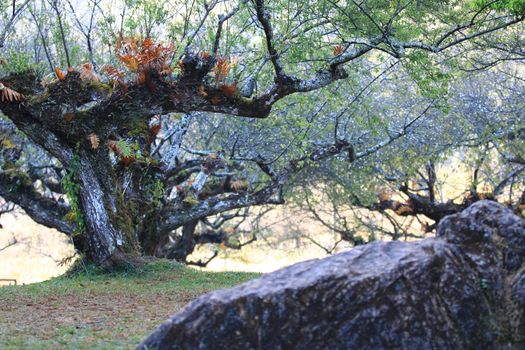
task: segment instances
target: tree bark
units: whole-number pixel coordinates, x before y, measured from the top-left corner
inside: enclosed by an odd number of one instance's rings
[[[80,198],[83,211],[86,231],[89,241],[89,249],[88,254],[89,258],[99,264],[103,264],[109,262],[118,254],[124,252],[125,243],[122,232],[117,229],[111,220],[105,205],[112,201],[107,194],[104,193],[103,187],[97,178],[97,175],[93,166],[87,159],[81,157],[81,162],[79,171],[80,191]]]

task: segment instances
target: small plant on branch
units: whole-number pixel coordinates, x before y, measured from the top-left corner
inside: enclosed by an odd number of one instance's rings
[[[222,84],[220,83],[224,84],[226,78],[230,72],[232,68],[236,65],[236,60],[232,60],[224,57],[218,57],[215,66],[213,70],[215,76],[215,80],[217,85]]]
[[[125,92],[127,91],[127,85],[124,80],[125,76],[125,72],[121,71],[120,71],[112,65],[108,64],[102,66],[100,72],[109,78],[109,82],[113,87],[114,88],[118,86]]]
[[[172,72],[170,65],[171,57],[174,49],[173,45],[165,45],[160,43],[156,43],[150,38],[141,39],[137,38],[127,38],[118,41],[116,45],[117,49],[116,55],[119,60],[123,63],[127,70],[136,75],[136,81],[138,85],[146,85],[152,89],[152,80],[153,76],[160,77],[170,76]]]
[[[20,93],[12,89],[11,89],[2,83],[0,81],[0,100],[3,102],[19,102],[23,100],[24,96]]]
[[[67,74],[67,73],[62,71],[59,67],[55,67],[54,71],[59,81],[60,79],[60,81],[64,80]]]
[[[99,81],[100,79],[96,73],[95,73],[93,68],[93,64],[89,63],[85,63],[83,64],[82,64],[79,70],[80,76],[81,79],[85,81]]]

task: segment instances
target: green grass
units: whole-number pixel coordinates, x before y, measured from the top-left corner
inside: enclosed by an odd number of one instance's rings
[[[224,272],[220,273],[203,272],[188,268],[176,263],[163,261],[146,264],[141,270],[109,274],[92,271],[71,278],[61,277],[41,283],[22,286],[12,286],[0,288],[0,349],[133,349],[147,335],[169,316],[174,314],[195,297],[212,290],[231,287],[258,276],[253,273]]]

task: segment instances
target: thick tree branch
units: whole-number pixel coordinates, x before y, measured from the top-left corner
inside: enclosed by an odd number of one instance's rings
[[[10,201],[20,206],[34,221],[47,227],[54,228],[66,234],[72,234],[75,226],[64,218],[69,211],[69,207],[66,203],[57,201],[43,196],[34,189],[32,181],[28,177],[20,176],[13,171],[0,173],[0,194],[5,200]]]
[[[159,229],[160,232],[169,232],[189,222],[203,219],[209,216],[236,209],[266,204],[283,204],[280,198],[275,199],[275,194],[279,187],[279,183],[271,182],[262,189],[254,193],[238,194],[230,195],[224,198],[210,198],[190,207],[173,210],[166,208],[162,214],[163,219]]]

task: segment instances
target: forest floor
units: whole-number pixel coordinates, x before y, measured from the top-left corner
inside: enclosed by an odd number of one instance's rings
[[[254,273],[228,272],[202,272],[174,263],[162,261],[148,264],[139,271],[110,274],[92,271],[73,277],[59,277],[45,282],[21,286],[9,286],[0,288],[0,349],[134,349],[140,341],[171,315],[175,314],[186,304],[200,295],[215,289],[231,287],[258,276]]]

